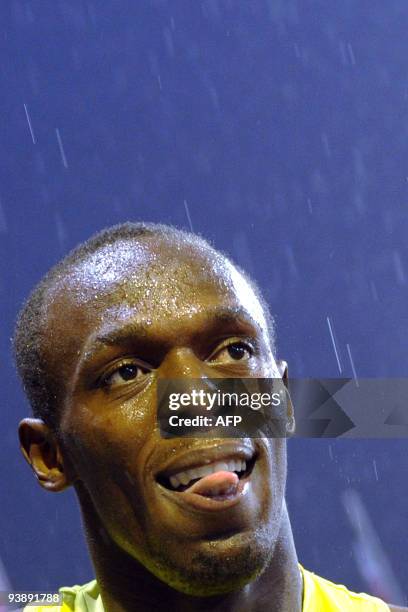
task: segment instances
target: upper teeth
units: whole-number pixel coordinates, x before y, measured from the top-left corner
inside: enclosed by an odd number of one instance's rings
[[[220,471],[241,472],[246,470],[246,460],[234,459],[231,460],[215,462],[192,469],[181,471],[170,477],[170,482],[174,489],[182,485],[188,485],[190,481],[201,478],[210,474]]]

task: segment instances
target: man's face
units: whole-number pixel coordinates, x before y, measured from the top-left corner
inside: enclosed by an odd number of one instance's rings
[[[64,381],[64,401],[60,423],[60,437],[64,451],[73,468],[84,514],[100,525],[101,537],[110,540],[174,588],[197,595],[228,591],[246,583],[266,567],[279,532],[286,475],[286,447],[283,439],[161,438],[156,411],[156,391],[158,378],[279,377],[279,372],[268,342],[266,322],[259,302],[240,274],[219,255],[191,244],[181,245],[164,240],[146,238],[138,242],[128,241],[105,247],[90,257],[57,283],[48,306],[48,355],[52,370]],[[181,491],[188,485],[174,488],[169,479],[194,468],[234,461],[242,481],[238,493],[223,500]]]

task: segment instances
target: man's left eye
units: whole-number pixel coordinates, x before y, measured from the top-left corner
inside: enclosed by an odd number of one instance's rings
[[[231,360],[235,361],[246,360],[253,356],[254,352],[253,348],[245,342],[241,341],[237,341],[229,344],[225,346],[220,349],[211,357],[210,361],[215,361],[219,363],[231,362]]]

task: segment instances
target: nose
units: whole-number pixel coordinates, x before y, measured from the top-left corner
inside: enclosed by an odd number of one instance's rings
[[[158,381],[157,396],[158,406],[157,411],[160,431],[163,437],[195,437],[211,429],[210,425],[187,427],[174,427],[169,418],[176,413],[172,410],[177,410],[177,416],[182,419],[191,418],[209,414],[200,401],[194,399],[197,392],[213,392],[217,390],[217,384],[212,382],[211,379],[223,377],[215,373],[209,363],[200,359],[190,347],[176,347],[169,351],[157,370]],[[172,396],[180,399],[181,395],[187,396],[187,400],[176,408],[171,406],[170,400]]]
[[[158,370],[158,374],[159,378],[175,379],[186,378],[201,379],[219,377],[212,371],[210,366],[196,355],[193,350],[187,347],[176,347],[168,352],[165,358],[162,362]]]

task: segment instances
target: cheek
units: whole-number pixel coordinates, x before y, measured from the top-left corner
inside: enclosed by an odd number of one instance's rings
[[[143,546],[143,535],[146,529],[145,521],[148,514],[146,497],[143,484],[143,469],[151,438],[151,428],[137,417],[136,411],[127,406],[115,411],[115,414],[96,415],[88,406],[82,406],[75,420],[71,421],[70,428],[65,430],[64,436],[76,474],[81,483],[80,488],[85,490],[84,500],[86,505],[85,512],[89,511],[91,515],[99,517],[99,522],[119,546],[126,549],[132,554]]]
[[[154,423],[145,406],[137,405],[125,401],[121,406],[104,405],[100,402],[96,404],[78,403],[69,418],[65,419],[62,429],[64,439],[79,479],[83,481],[87,488],[94,489],[101,486],[106,486],[110,483],[122,483],[125,479],[132,480],[132,485],[137,485],[142,473],[140,456],[154,428]]]

